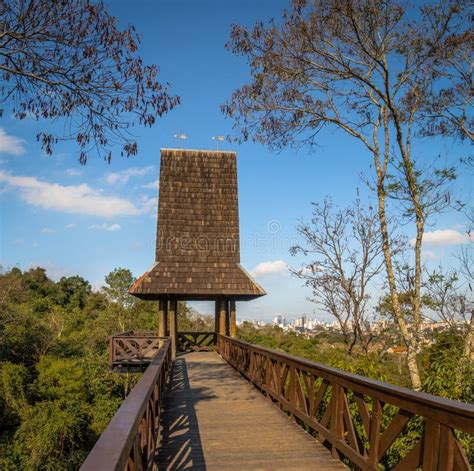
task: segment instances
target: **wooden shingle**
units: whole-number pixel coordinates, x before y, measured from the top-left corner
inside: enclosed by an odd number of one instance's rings
[[[165,295],[178,295],[182,298],[211,298],[222,295],[242,299],[253,299],[266,293],[240,265],[239,227],[236,152],[166,149],[161,149],[161,155],[156,254],[154,266],[131,287],[129,293],[144,299],[155,299]]]

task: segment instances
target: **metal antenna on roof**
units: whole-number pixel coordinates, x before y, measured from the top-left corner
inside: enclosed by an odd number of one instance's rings
[[[219,150],[219,141],[224,141],[225,139],[225,137],[223,136],[213,136],[212,139],[216,141],[216,150]]]
[[[183,140],[187,139],[187,136],[183,133],[181,133],[181,130],[179,133],[174,135],[174,138],[178,139],[181,142]],[[180,147],[178,148],[182,149],[181,145],[180,143]]]

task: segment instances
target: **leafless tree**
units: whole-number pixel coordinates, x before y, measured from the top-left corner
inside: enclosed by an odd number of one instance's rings
[[[407,350],[407,360],[413,388],[421,388],[421,379],[417,356],[419,349],[416,333],[421,321],[421,298],[422,276],[421,248],[427,215],[423,187],[421,160],[412,155],[413,140],[420,135],[435,135],[474,140],[470,88],[470,60],[473,42],[467,2],[452,0],[433,2],[415,2],[375,0],[295,0],[291,9],[283,14],[281,21],[271,21],[267,26],[260,22],[251,30],[238,25],[233,26],[228,47],[233,53],[247,57],[250,67],[252,80],[236,91],[223,109],[225,114],[235,119],[235,125],[240,131],[240,139],[253,138],[274,148],[298,144],[317,144],[320,131],[326,127],[333,127],[358,141],[367,152],[373,163],[380,229],[382,235],[385,266],[394,315]],[[388,196],[402,189],[407,214],[415,222],[416,234],[413,250],[415,285],[413,312],[413,326],[409,326],[400,306],[395,276],[388,202]],[[450,170],[439,168],[442,183]]]
[[[18,119],[32,118],[64,121],[64,134],[57,135],[47,131],[38,132],[37,137],[46,153],[51,155],[54,145],[60,140],[75,140],[80,148],[80,162],[84,164],[92,151],[101,154],[110,161],[112,155],[111,148],[118,143],[122,148],[122,154],[129,156],[137,153],[137,144],[130,133],[130,128],[136,124],[152,126],[158,118],[179,103],[179,98],[168,95],[168,86],[157,81],[158,69],[156,65],[145,65],[138,53],[140,39],[133,26],[123,30],[118,29],[116,19],[110,15],[102,2],[86,0],[5,0],[0,2],[0,105]]]
[[[368,317],[367,306],[369,299],[368,286],[383,269],[382,242],[376,211],[372,208],[363,208],[358,198],[354,205],[341,209],[335,207],[330,199],[326,198],[323,204],[313,204],[313,214],[311,223],[301,223],[297,229],[305,243],[291,248],[292,255],[302,254],[309,259],[300,270],[292,270],[295,275],[303,280],[313,291],[314,301],[335,318],[344,336],[348,353],[351,354],[356,344],[360,344],[366,352],[373,337]]]
[[[466,321],[466,295],[461,290],[459,277],[457,272],[453,270],[444,274],[440,266],[439,269],[429,272],[426,281],[425,285],[430,301],[429,307],[437,314],[440,320],[448,325],[452,330],[456,329],[461,321]]]
[[[463,278],[466,285],[467,300],[466,307],[468,314],[468,322],[466,339],[465,344],[465,355],[474,361],[474,251],[474,242],[471,240],[468,244],[464,245],[459,252],[458,259],[460,263],[459,269],[459,273]],[[468,235],[471,236],[472,232],[468,232]]]
[[[425,284],[430,301],[430,307],[442,321],[448,325],[454,331],[461,329],[465,339],[465,356],[471,358],[472,354],[473,322],[473,311],[474,307],[472,297],[472,293],[469,283],[467,286],[462,279],[460,273],[453,270],[447,273],[443,273],[441,268],[430,273]]]

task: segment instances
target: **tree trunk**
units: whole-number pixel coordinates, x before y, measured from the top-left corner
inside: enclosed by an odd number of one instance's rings
[[[398,114],[395,109],[391,107],[392,114],[396,130],[396,139],[402,158],[403,167],[410,197],[415,216],[416,229],[415,256],[415,290],[413,304],[413,314],[415,335],[418,339],[421,320],[421,259],[422,241],[424,230],[424,213],[422,205],[420,201],[420,188],[414,168],[409,145],[405,146],[403,138],[403,133],[402,128]],[[411,143],[410,134],[410,127],[406,130],[407,134],[407,138]]]
[[[466,359],[467,357],[470,361],[474,361],[474,353],[473,349],[474,335],[474,310],[471,310],[470,322],[467,326],[467,331],[465,341],[465,348],[464,352]]]
[[[416,337],[409,331],[408,326],[401,309],[398,296],[393,268],[388,227],[386,216],[384,180],[384,176],[380,171],[380,164],[378,155],[374,155],[374,159],[377,170],[377,186],[378,210],[383,243],[383,252],[384,256],[393,312],[402,337],[407,349],[407,361],[412,387],[416,390],[421,389],[421,378],[416,357],[417,351],[417,342]]]

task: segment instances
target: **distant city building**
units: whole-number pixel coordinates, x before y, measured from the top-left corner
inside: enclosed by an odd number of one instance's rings
[[[266,322],[259,320],[244,320],[240,325],[244,324],[242,323],[247,323],[252,325],[258,328],[264,327],[266,324],[267,326]]]
[[[293,324],[295,328],[302,328],[304,329],[306,325],[306,317],[304,314],[303,316],[298,318],[294,320]]]
[[[328,330],[338,332],[342,331],[337,319],[330,322],[325,321],[315,318],[309,318],[304,314],[299,317],[293,319],[289,321],[282,315],[278,315],[273,318],[271,324],[258,320],[252,320],[238,321],[236,325],[242,325],[243,322],[247,322],[259,328],[269,325],[277,326],[286,331],[290,331],[311,336],[322,330]],[[449,323],[440,321],[434,321],[430,319],[426,319],[420,325],[421,332],[432,332],[436,330],[444,330],[452,327]],[[375,333],[379,333],[391,330],[395,325],[394,321],[390,319],[383,319],[372,322],[370,328]],[[463,329],[463,323],[455,326],[459,329]],[[352,328],[352,324],[348,322],[348,328]]]
[[[278,315],[273,319],[272,324],[281,328],[285,328],[286,324],[286,320],[284,316]]]

